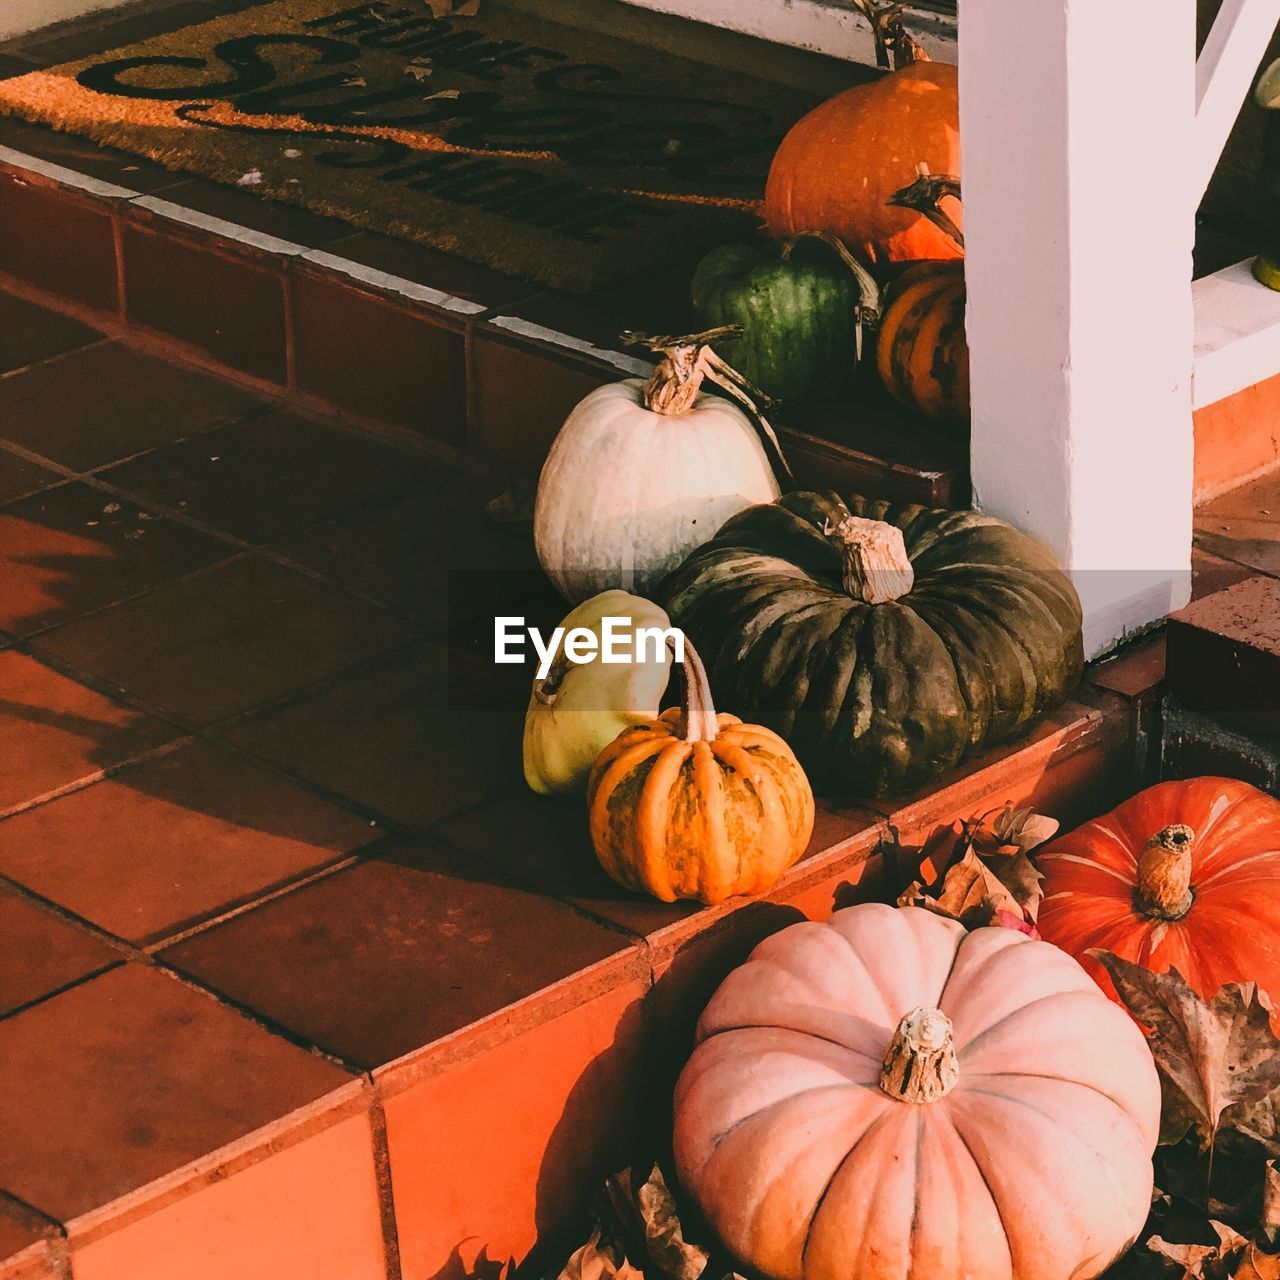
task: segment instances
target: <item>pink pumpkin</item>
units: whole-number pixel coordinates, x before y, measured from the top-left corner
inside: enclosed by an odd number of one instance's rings
[[[696,1048],[676,1087],[675,1156],[681,1179],[725,1244],[741,1262],[776,1280],[1085,1280],[1098,1275],[1135,1239],[1148,1214],[1160,1105],[1158,1077],[1144,1037],[1126,1013],[1104,997],[1079,964],[1056,948],[1005,928],[966,929],[929,911],[870,904],[839,911],[826,923],[799,923],[767,939],[720,987],[699,1022]]]

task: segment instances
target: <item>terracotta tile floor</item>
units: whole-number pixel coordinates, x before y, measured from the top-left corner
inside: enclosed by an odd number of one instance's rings
[[[1222,570],[1225,565],[1238,566],[1248,572],[1280,577],[1280,469],[1275,469],[1256,480],[1232,490],[1202,505],[1196,512],[1195,539],[1197,548],[1205,559],[1205,571],[1216,570],[1223,586],[1231,585]]]
[[[681,1043],[713,982],[767,930],[857,893],[888,820],[910,827],[914,813],[822,804],[810,851],[766,902],[668,906],[622,892],[596,868],[576,803],[535,800],[520,783],[519,740],[528,674],[483,658],[492,606],[548,624],[563,611],[536,568],[528,528],[490,523],[483,506],[510,482],[428,442],[402,446],[284,406],[0,295],[0,377],[0,1065],[0,1279],[23,1276],[51,1230],[79,1278],[274,1277],[302,1239],[316,1277],[337,1257],[356,1280],[384,1275],[411,1280],[449,1274],[459,1248],[523,1257],[626,1148],[639,1115],[615,1099]],[[989,791],[1029,802],[1110,770],[1118,719],[1072,705],[1031,746],[974,762],[946,792],[969,810]],[[485,1149],[468,1175],[428,1142],[439,1131]],[[520,1114],[509,1151],[493,1147],[496,1117]]]

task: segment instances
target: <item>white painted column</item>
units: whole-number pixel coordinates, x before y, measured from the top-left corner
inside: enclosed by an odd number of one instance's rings
[[[967,0],[960,16],[961,129],[973,404],[972,467],[976,503],[1046,539],[1070,569],[1085,606],[1085,650],[1092,657],[1189,599],[1193,468],[1192,400],[1193,320],[1191,284],[1195,199],[1190,155],[1196,108],[1195,0]]]

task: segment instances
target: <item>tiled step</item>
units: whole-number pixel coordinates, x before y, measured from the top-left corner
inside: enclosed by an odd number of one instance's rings
[[[471,451],[497,464],[535,473],[567,412],[591,388],[624,376],[646,376],[652,365],[621,347],[617,335],[624,327],[681,333],[691,325],[686,294],[691,263],[585,300],[558,295],[430,250],[352,229],[327,218],[277,205],[9,119],[0,121],[0,276],[115,332],[133,329],[170,343],[185,358],[203,361],[264,391],[284,392],[310,405]],[[800,480],[938,505],[968,504],[967,443],[962,433],[926,424],[887,400],[868,380],[846,409],[781,415],[776,424]]]
[[[1169,617],[1167,672],[1169,691],[1185,707],[1252,736],[1280,739],[1280,578],[1257,574],[1191,604]]]

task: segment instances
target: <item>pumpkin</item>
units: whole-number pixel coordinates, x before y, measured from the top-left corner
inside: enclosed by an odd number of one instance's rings
[[[790,743],[817,787],[848,794],[895,794],[933,779],[978,748],[1018,735],[1074,687],[1083,665],[1080,604],[1073,587],[1047,547],[1002,521],[977,512],[939,510],[825,493],[795,492],[738,514],[664,582],[657,595],[672,619],[702,650],[718,696],[775,730]]]
[[[821,230],[833,233],[870,264],[961,257],[963,250],[948,233],[916,209],[890,202],[916,179],[922,167],[936,174],[960,175],[957,71],[954,66],[924,61],[904,66],[876,80],[844,91],[801,118],[784,137],[771,164],[765,192],[765,217],[769,233],[778,239]],[[963,222],[960,201],[948,198],[947,206],[958,225]]]
[[[746,378],[773,399],[794,404],[820,403],[832,400],[848,385],[859,358],[864,304],[874,313],[879,292],[869,274],[845,253],[842,263],[835,250],[823,247],[818,241],[793,238],[779,245],[727,245],[711,251],[698,266],[691,281],[691,302],[696,315],[709,326],[735,323],[742,332],[717,344],[718,351]]]
[[[969,355],[965,327],[966,300],[963,262],[918,263],[904,270],[889,290],[881,318],[877,346],[877,368],[884,386],[900,402],[934,419],[969,419]]]
[[[766,444],[778,446],[762,418],[755,421],[739,405],[699,389],[708,374],[719,378],[720,368],[702,334],[686,339],[655,339],[667,354],[648,381],[633,379],[597,387],[576,406],[555,438],[540,474],[534,513],[535,546],[542,567],[561,594],[573,604],[613,587],[648,596],[661,578],[732,515],[751,504],[771,501],[781,491]]]
[[[588,786],[589,828],[595,853],[605,871],[623,887],[647,892],[665,902],[688,898],[711,905],[733,895],[766,892],[803,853],[812,834],[815,812],[813,795],[803,771],[787,744],[767,729],[715,711],[705,670],[692,644],[684,640],[682,703],[649,723],[627,729],[603,751],[593,767]]]
[[[594,658],[579,663],[571,660],[562,643],[545,677],[534,680],[525,719],[523,746],[524,775],[530,788],[541,794],[583,790],[598,753],[627,727],[656,717],[669,678],[670,656],[663,638],[646,645],[639,661],[603,662],[601,646]],[[585,629],[601,640],[605,618],[626,619],[628,624],[614,632],[633,652],[641,628],[666,632],[671,623],[663,610],[652,602],[616,589],[594,596],[570,612],[559,625],[566,636],[575,629]]]
[[[1085,1280],[1098,1275],[1133,1241],[1148,1215],[1160,1106],[1160,1087],[1150,1051],[1136,1023],[1102,996],[1082,968],[1058,949],[1013,930],[987,926],[968,933],[959,923],[922,909],[868,904],[836,911],[827,923],[797,923],[764,940],[716,992],[697,1026],[697,1045],[677,1084],[673,1150],[680,1179],[732,1255],[758,1273],[779,1280]]]
[[[1077,957],[1108,993],[1115,995],[1111,979],[1088,951],[1099,947],[1158,973],[1175,967],[1202,998],[1211,998],[1224,983],[1251,981],[1280,1001],[1280,801],[1243,782],[1212,776],[1160,783],[1130,798],[1113,811],[1055,840],[1036,856],[1045,894],[1037,923],[1043,937]]]

